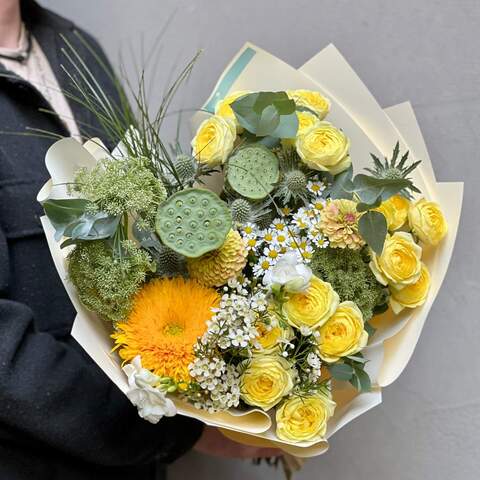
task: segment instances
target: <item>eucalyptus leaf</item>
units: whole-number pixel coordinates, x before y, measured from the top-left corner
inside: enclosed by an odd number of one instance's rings
[[[356,208],[358,212],[363,212],[376,208],[380,206],[382,202],[382,197],[378,196],[376,200],[374,202],[370,203],[366,203],[362,202],[358,203]]]
[[[369,376],[364,370],[360,368],[355,368],[354,373],[349,381],[355,388],[361,392],[367,392],[371,391],[371,381]]]
[[[274,105],[269,105],[261,112],[256,131],[256,135],[262,137],[272,134],[278,126],[280,122],[280,115],[278,111]]]
[[[353,168],[351,165],[348,169],[338,174],[334,177],[333,182],[328,191],[331,198],[336,199],[352,199],[353,195],[352,191],[353,189],[352,177],[353,175]]]
[[[387,223],[383,213],[371,210],[361,216],[358,223],[359,227],[359,232],[365,241],[372,249],[376,254],[381,255],[387,232]]]
[[[354,369],[351,365],[344,363],[335,363],[328,366],[329,372],[335,379],[345,381],[349,381],[354,373]]]
[[[371,337],[375,334],[376,330],[377,329],[373,327],[370,322],[365,322],[364,327],[364,328],[367,332],[369,336],[370,337]],[[388,308],[388,303],[387,306]]]
[[[299,124],[298,122],[298,118],[295,112],[287,115],[281,115],[279,118],[279,124],[271,135],[272,137],[281,138],[295,138],[297,133]]]
[[[353,186],[345,186],[346,190],[356,194],[363,203],[370,204],[374,203],[379,196],[383,202],[384,201],[406,188],[409,188],[413,185],[411,181],[403,178],[399,179],[383,179],[363,174],[359,174],[354,177]]]

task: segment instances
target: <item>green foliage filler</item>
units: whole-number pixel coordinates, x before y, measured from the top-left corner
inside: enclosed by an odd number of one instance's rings
[[[168,247],[180,254],[190,258],[195,258],[222,246],[232,225],[232,216],[227,204],[216,194],[206,189],[194,188],[189,188],[175,193],[159,206],[156,221],[156,231],[162,242]]]
[[[364,321],[369,321],[373,315],[375,308],[385,304],[388,298],[387,290],[376,279],[369,267],[369,254],[366,248],[359,251],[353,251],[349,249],[327,248],[317,250],[310,265],[314,274],[323,280],[329,282],[338,294],[341,301],[354,301],[363,313]]]
[[[149,254],[145,251],[138,248],[133,241],[128,240],[122,241],[122,248],[123,254],[121,258],[116,257],[106,241],[99,240],[78,243],[75,248],[68,256],[68,270],[69,278],[76,287],[81,302],[90,310],[95,312],[103,318],[115,323],[124,320],[130,311],[133,297],[145,280],[147,272],[152,271],[152,264]]]
[[[134,212],[149,220],[154,221],[157,207],[166,197],[167,193],[163,184],[148,167],[148,162],[142,158],[122,158],[120,159],[106,159],[98,162],[96,166],[91,170],[83,168],[78,171],[75,178],[75,190],[81,193],[84,197],[93,202],[99,210],[114,216]]]

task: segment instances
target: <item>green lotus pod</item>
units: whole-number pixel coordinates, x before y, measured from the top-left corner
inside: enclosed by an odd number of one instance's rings
[[[158,207],[156,222],[156,231],[163,243],[168,247],[186,257],[195,258],[222,246],[232,225],[232,219],[229,207],[214,193],[206,189],[190,188],[175,193]]]
[[[252,199],[260,199],[264,198],[274,189],[275,185],[279,178],[279,162],[277,156],[266,147],[260,144],[254,144],[242,148],[232,155],[228,161],[227,172],[227,178],[230,185],[235,191],[245,197]]]

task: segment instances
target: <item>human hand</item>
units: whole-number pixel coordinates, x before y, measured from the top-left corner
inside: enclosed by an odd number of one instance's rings
[[[259,458],[278,457],[282,455],[281,450],[272,448],[263,448],[244,445],[233,441],[224,436],[217,428],[206,426],[200,438],[194,448],[198,452],[208,455],[227,458]]]

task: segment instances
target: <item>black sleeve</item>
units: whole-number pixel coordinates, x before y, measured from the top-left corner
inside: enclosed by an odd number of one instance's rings
[[[8,300],[2,290],[0,294],[0,426],[17,433],[20,441],[38,442],[83,460],[102,465],[128,465],[150,461],[157,456],[164,462],[170,462],[190,449],[201,434],[202,424],[178,415],[172,418],[164,418],[156,425],[152,425],[138,417],[136,409],[96,365],[74,347],[72,338],[69,342],[61,342],[49,334],[35,331],[32,312],[26,305]],[[7,241],[0,229],[0,290],[8,284],[9,266]]]

